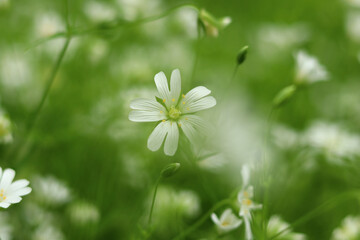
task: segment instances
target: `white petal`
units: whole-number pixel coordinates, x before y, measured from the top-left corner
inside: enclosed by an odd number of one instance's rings
[[[212,213],[211,216],[212,221],[217,225],[219,225],[217,226],[221,225],[220,221],[216,214],[214,213]]]
[[[162,122],[158,124],[151,134],[148,139],[148,143],[147,144],[148,148],[152,151],[157,151],[161,146],[168,131],[168,128],[170,128],[170,124],[167,120],[166,122]]]
[[[174,69],[171,75],[170,86],[171,101],[177,103],[181,92],[181,77],[179,69]]]
[[[189,103],[185,103],[185,104],[182,109],[182,113],[192,113],[207,109],[208,109],[215,106],[216,105],[216,101],[214,97],[210,96],[207,96],[196,101]]]
[[[160,72],[156,74],[154,78],[157,89],[159,93],[159,97],[164,100],[165,100],[165,105],[169,107],[171,103],[170,100],[171,100],[170,95],[170,93],[166,76],[165,76],[164,72]]]
[[[200,99],[210,94],[211,92],[210,90],[205,87],[201,86],[198,86],[188,92],[185,96],[184,101],[189,103]]]
[[[7,190],[7,194],[10,194],[15,191],[20,190],[18,189],[24,188],[29,185],[29,181],[24,179],[20,179],[22,180],[18,180],[12,183]]]
[[[245,232],[246,238],[244,239],[249,240],[253,240],[253,236],[251,228],[250,220],[246,217],[244,217],[245,227]]]
[[[231,215],[232,215],[232,210],[229,208],[225,210],[224,211],[221,216],[220,219],[221,223],[222,222],[226,219]]]
[[[164,111],[166,110],[165,107],[156,101],[151,99],[146,99],[141,98],[131,101],[130,106],[131,109],[149,111]]]
[[[170,126],[169,129],[168,134],[165,141],[164,150],[165,154],[169,156],[173,156],[176,152],[178,147],[179,133],[178,127],[176,122],[170,122]]]
[[[134,110],[129,113],[129,120],[135,122],[153,122],[162,120],[166,118],[165,112],[163,111],[148,111],[138,110]]]
[[[181,117],[179,121],[180,127],[183,131],[185,135],[190,141],[191,143],[195,144],[198,140],[200,135],[207,133],[209,131],[209,127],[207,123],[199,117],[195,115],[186,115]]]
[[[8,197],[15,196],[23,196],[28,194],[33,190],[29,187],[24,187],[26,188],[22,188],[17,190],[10,193],[7,192]]]
[[[6,198],[7,199],[3,201],[6,203],[12,203],[10,204],[19,203],[22,199],[22,198],[18,196],[9,196]]]
[[[0,168],[0,180],[2,177],[3,172],[1,166]]]
[[[4,208],[8,208],[10,205],[10,203],[4,202],[0,202],[0,207]]]
[[[249,185],[250,174],[250,170],[248,166],[247,165],[243,165],[241,172],[242,176],[243,184],[243,188],[247,187],[248,183]]]
[[[5,170],[1,179],[0,185],[1,189],[2,187],[5,191],[8,187],[12,182],[15,176],[15,171],[12,169],[5,169]]]

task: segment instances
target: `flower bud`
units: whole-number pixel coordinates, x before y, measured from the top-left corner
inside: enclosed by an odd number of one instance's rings
[[[161,172],[161,177],[166,178],[168,178],[172,176],[178,172],[180,168],[180,163],[174,163],[167,165]]]
[[[232,21],[230,17],[216,18],[210,14],[210,13],[203,9],[199,11],[199,17],[198,17],[200,24],[200,26],[202,26],[204,30],[206,35],[212,37],[217,37],[219,33],[219,30],[221,30],[231,23],[231,21]]]
[[[281,90],[276,96],[273,101],[273,105],[276,107],[280,107],[282,105],[286,102],[293,96],[297,89],[295,85],[290,85]]]
[[[248,50],[248,46],[244,46],[240,51],[237,56],[237,64],[240,65],[246,60]]]

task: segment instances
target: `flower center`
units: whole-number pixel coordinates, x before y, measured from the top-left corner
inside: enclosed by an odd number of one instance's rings
[[[6,200],[7,197],[4,195],[4,191],[2,188],[0,191],[0,202],[1,202],[5,200]]]
[[[175,120],[178,119],[181,114],[180,110],[178,110],[175,106],[171,106],[169,112],[169,116],[170,118]]]

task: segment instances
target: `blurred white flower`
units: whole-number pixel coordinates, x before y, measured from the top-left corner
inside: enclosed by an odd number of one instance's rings
[[[100,213],[98,209],[95,205],[92,204],[87,202],[82,201],[80,202],[76,202],[71,205],[69,209],[69,211],[70,217],[74,224],[83,225],[89,224],[96,223],[100,220]]]
[[[3,9],[5,9],[9,7],[10,5],[10,0],[0,0],[0,10]]]
[[[89,58],[92,63],[96,63],[103,59],[109,51],[109,47],[107,42],[103,40],[99,39],[97,39],[91,43],[89,47]]]
[[[11,240],[12,238],[13,227],[9,224],[9,215],[7,213],[3,212],[1,212],[0,215],[0,239],[3,240]]]
[[[325,122],[317,121],[312,124],[305,132],[303,138],[304,143],[311,146],[311,147],[319,149],[331,157],[351,157],[356,155],[360,155],[360,138],[358,135],[352,134],[348,132],[338,125]]]
[[[186,34],[192,38],[196,38],[197,36],[197,23],[198,15],[196,11],[193,10],[195,9],[191,9],[185,8],[187,9],[182,9],[177,12],[176,11],[175,17],[176,23],[184,30]]]
[[[100,1],[87,1],[86,3],[85,1],[84,11],[86,15],[91,21],[96,22],[105,22],[110,21],[115,19],[116,15],[116,9],[112,6]]]
[[[229,208],[225,210],[220,217],[220,218],[214,213],[211,214],[211,218],[214,223],[216,224],[217,228],[220,233],[225,233],[235,229],[241,225],[242,221],[233,214],[231,209]]]
[[[300,51],[295,54],[296,65],[295,74],[295,83],[298,84],[311,84],[315,82],[328,80],[329,76],[329,75],[325,68],[319,62],[316,58],[308,54],[304,51]]]
[[[47,12],[45,13],[37,14],[35,20],[35,31],[36,37],[41,38],[48,37],[56,33],[65,31],[65,26],[63,22],[59,16],[55,13],[51,12]]]
[[[257,44],[259,52],[263,58],[268,59],[273,59],[278,57],[282,54],[286,54],[293,49],[299,46],[305,42],[310,39],[310,32],[308,26],[305,24],[299,23],[289,25],[271,24],[266,24],[260,27],[256,35],[257,39]]]
[[[157,0],[150,0],[152,1],[144,0],[117,0],[118,3],[121,11],[125,19],[130,21],[133,20],[149,16],[149,13],[156,12],[161,12],[161,1]]]
[[[53,211],[48,210],[44,209],[44,206],[34,202],[27,201],[24,205],[24,218],[29,225],[32,226],[36,226],[40,225],[45,222],[48,223],[55,223],[58,218],[54,213]]]
[[[51,224],[47,222],[43,222],[41,225],[36,228],[33,234],[31,239],[34,240],[65,240],[64,234],[63,234],[61,230]]]
[[[360,7],[360,0],[344,0],[345,3],[352,7]]]
[[[274,141],[274,143],[279,147],[285,149],[292,148],[296,146],[299,142],[299,134],[294,130],[288,127],[281,125],[277,125],[273,128],[272,133],[272,134]]]
[[[268,237],[272,237],[274,236],[281,231],[289,227],[290,225],[283,220],[278,216],[272,216],[269,221],[268,223],[267,232]],[[282,233],[282,234],[279,238],[279,239],[294,240],[303,240],[307,239],[305,235],[303,234],[291,232],[293,231],[290,229],[289,229]]]
[[[200,167],[211,171],[216,171],[220,168],[224,166],[226,164],[226,160],[224,155],[222,154],[214,154],[212,155],[203,159],[197,162]]]
[[[333,231],[332,235],[331,240],[356,240],[360,238],[360,217],[358,216],[348,216],[342,221],[341,226],[340,226]]]
[[[33,185],[34,191],[37,198],[44,203],[48,204],[49,205],[60,205],[65,203],[69,201],[71,197],[70,192],[70,191],[66,185],[61,181],[52,176],[42,177],[38,176],[34,178]]]
[[[13,138],[11,128],[11,123],[9,119],[4,113],[0,112],[0,143],[8,143],[12,142]]]
[[[252,240],[253,236],[251,228],[251,223],[250,223],[252,219],[251,215],[251,211],[263,208],[261,204],[254,203],[252,199],[254,194],[253,193],[253,188],[254,187],[249,184],[250,180],[250,168],[246,165],[245,164],[242,168],[241,173],[243,179],[243,183],[241,191],[238,194],[237,198],[240,205],[240,209],[239,216],[243,217],[245,226],[245,230],[246,240]]]
[[[197,215],[200,211],[200,200],[198,196],[195,192],[188,190],[183,190],[177,191],[171,188],[161,186],[158,188],[157,199],[155,205],[154,211],[156,211],[156,215],[162,220],[168,221],[171,216],[176,212],[181,216],[188,217],[193,217]]]
[[[351,11],[348,15],[346,21],[346,28],[347,34],[351,40],[356,41],[354,42],[360,43],[360,12],[356,11]]]
[[[212,37],[218,37],[219,33],[219,30],[221,30],[228,26],[232,21],[232,19],[228,16],[220,18],[216,18],[204,9],[201,9],[198,17],[201,22],[204,29],[206,35]]]
[[[216,101],[214,97],[208,95],[212,92],[203,86],[192,89],[185,95],[181,93],[181,82],[180,71],[177,69],[172,72],[170,84],[171,90],[169,90],[168,82],[165,74],[161,72],[155,75],[155,81],[158,91],[158,97],[162,103],[155,100],[145,99],[137,99],[131,102],[130,108],[134,110],[129,113],[129,120],[136,122],[154,122],[161,121],[150,135],[148,141],[148,148],[153,151],[157,151],[161,146],[165,138],[164,151],[166,155],[173,156],[177,151],[179,136],[179,126],[186,136],[192,142],[196,142],[197,131],[206,131],[206,123],[199,117],[193,114],[193,113],[210,108],[216,105]]]
[[[30,187],[26,187],[29,185],[29,181],[23,179],[13,182],[13,180],[15,176],[15,171],[11,169],[5,169],[4,172],[0,166],[0,207],[4,208],[8,208],[11,204],[18,203],[23,199],[21,197],[30,193],[32,189]]]
[[[14,51],[2,51],[2,55],[0,61],[0,79],[3,85],[10,87],[18,87],[28,82],[32,73],[31,70],[28,59],[26,58],[24,54],[16,50]]]

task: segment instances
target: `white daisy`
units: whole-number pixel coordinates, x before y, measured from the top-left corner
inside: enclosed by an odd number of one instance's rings
[[[211,218],[212,220],[216,225],[220,233],[225,233],[235,229],[241,225],[242,221],[231,212],[233,211],[229,208],[225,210],[220,217],[220,218],[214,213],[212,213]]]
[[[154,79],[158,90],[158,96],[160,103],[154,99],[136,99],[130,103],[130,108],[134,110],[129,113],[129,120],[136,122],[154,122],[161,121],[156,127],[149,137],[148,142],[148,148],[153,151],[158,151],[165,139],[164,150],[165,154],[170,156],[174,155],[177,150],[179,137],[179,127],[190,141],[194,142],[198,131],[204,131],[206,124],[201,118],[193,114],[193,113],[210,108],[216,105],[216,101],[214,97],[208,96],[212,91],[202,86],[197,87],[191,90],[186,94],[181,94],[181,79],[179,70],[175,69],[171,74],[170,89],[169,88],[167,78],[163,72],[156,74]]]
[[[18,203],[22,200],[22,196],[29,194],[32,190],[30,187],[26,187],[29,185],[29,181],[23,179],[13,182],[13,180],[15,176],[15,171],[11,169],[5,169],[3,172],[1,166],[0,169],[0,207],[4,208],[8,208],[11,204]]]
[[[348,216],[342,221],[341,226],[340,226],[333,231],[332,235],[331,240],[335,240],[354,239],[359,239],[360,237],[360,217],[358,216]]]
[[[311,84],[315,82],[328,80],[329,75],[325,68],[319,62],[316,58],[308,54],[304,51],[300,51],[295,55],[296,63],[296,70],[295,83],[298,84]]]

